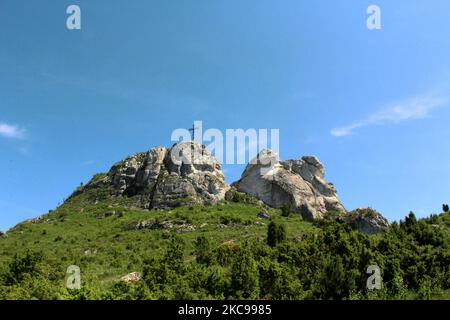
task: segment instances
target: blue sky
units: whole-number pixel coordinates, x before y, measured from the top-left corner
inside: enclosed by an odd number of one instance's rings
[[[438,212],[443,202],[450,202],[450,150],[448,125],[450,118],[450,4],[447,0],[421,1],[344,0],[340,1],[255,0],[127,1],[122,0],[50,1],[1,0],[0,5],[0,200],[0,229],[7,229],[25,219],[47,212],[69,195],[80,182],[86,182],[95,173],[108,170],[113,163],[133,153],[159,145],[171,146],[171,130],[191,125],[194,120],[202,120],[204,128],[280,128],[280,156],[285,159],[315,153],[325,165],[327,179],[336,185],[340,199],[348,209],[370,205],[391,220],[400,219],[412,209],[419,217]],[[82,12],[82,30],[69,31],[66,27],[66,8],[72,4],[80,5]],[[366,8],[371,4],[380,5],[382,15],[382,30],[366,29]],[[225,170],[229,182],[237,180],[243,167],[226,165]]]

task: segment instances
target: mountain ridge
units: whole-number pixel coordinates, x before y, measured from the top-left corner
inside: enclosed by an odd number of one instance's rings
[[[359,214],[367,211],[356,209],[348,212],[338,198],[333,184],[324,180],[325,170],[320,160],[314,156],[304,156],[296,160],[280,160],[278,154],[269,149],[264,149],[248,163],[239,180],[228,185],[220,163],[206,148],[195,141],[187,141],[174,144],[169,148],[159,146],[133,154],[113,164],[108,172],[95,174],[87,184],[79,186],[68,198],[68,200],[82,194],[87,194],[87,201],[95,204],[110,198],[124,197],[128,206],[148,210],[168,210],[181,206],[215,204],[226,199],[227,193],[240,192],[254,197],[271,208],[279,209],[287,205],[304,219],[309,221],[326,218],[343,219],[362,232],[377,233],[387,229],[388,221],[382,215],[374,210],[367,208],[372,214]],[[34,222],[39,217],[28,220]]]

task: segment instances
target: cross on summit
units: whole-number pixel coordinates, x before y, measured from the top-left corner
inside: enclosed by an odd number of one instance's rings
[[[200,128],[195,126],[195,121],[194,124],[191,126],[193,127],[188,130],[192,133],[191,136],[193,142],[195,138],[195,130]]]

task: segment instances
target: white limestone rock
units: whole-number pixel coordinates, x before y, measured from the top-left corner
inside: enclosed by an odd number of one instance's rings
[[[295,211],[300,213],[307,220],[322,218],[327,211],[346,212],[338,198],[334,186],[324,180],[324,176],[325,172],[322,163],[315,156],[306,156],[296,160],[292,160],[280,161],[277,154],[270,150],[263,150],[256,158],[251,161],[246,168],[239,181],[232,184],[239,191],[254,195],[268,205],[275,208],[279,208],[289,202],[293,207]]]

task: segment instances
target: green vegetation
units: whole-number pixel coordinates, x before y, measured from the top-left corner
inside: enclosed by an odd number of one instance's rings
[[[267,240],[267,244],[272,247],[274,247],[286,240],[286,228],[284,224],[275,222],[276,221],[271,221],[268,226]]]
[[[127,198],[111,198],[94,204],[90,201],[94,195],[86,193],[73,196],[63,205],[38,219],[21,223],[9,231],[6,237],[0,238],[0,299],[450,299],[450,214],[445,213],[418,220],[412,212],[400,223],[393,223],[384,234],[368,236],[353,230],[349,225],[331,220],[314,223],[304,222],[298,214],[283,214],[283,210],[276,210],[249,203],[249,198],[231,195],[228,201],[212,206],[187,206],[165,211],[148,211],[132,208]],[[368,265],[379,265],[383,284],[381,289],[369,291],[366,287]],[[81,268],[81,290],[66,289],[67,269],[72,264]],[[132,272],[140,272],[143,279],[134,283],[123,282],[121,277]],[[272,220],[256,218],[263,208],[270,214]]]
[[[248,204],[252,204],[256,205],[260,202],[257,198],[249,194],[236,191],[235,189],[231,188],[225,195],[225,200],[232,202]]]
[[[281,215],[284,217],[289,217],[292,213],[293,215],[294,211],[291,203],[285,203],[281,208]]]

